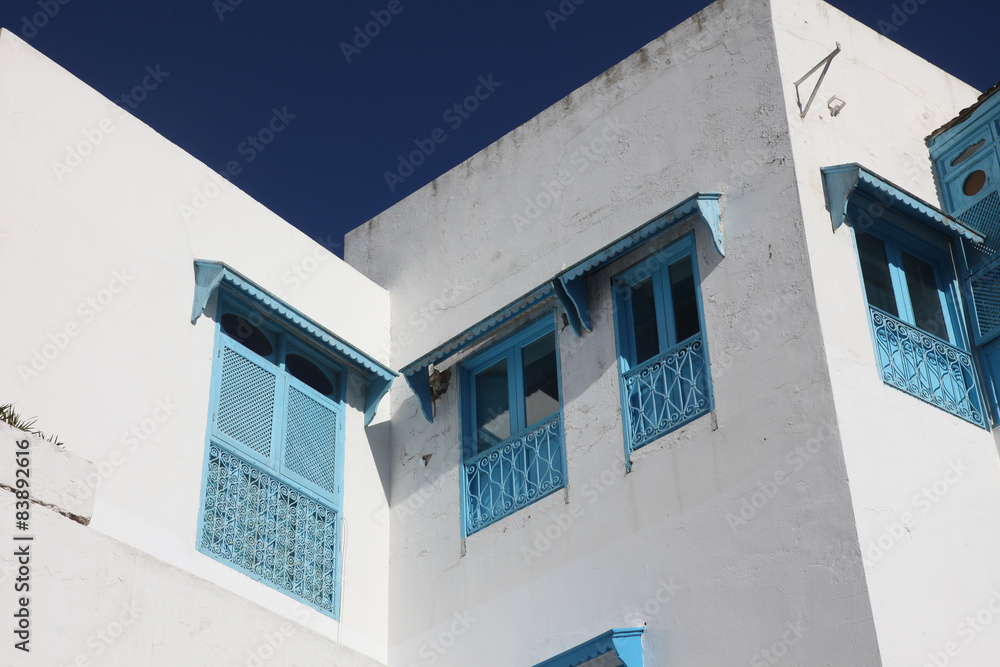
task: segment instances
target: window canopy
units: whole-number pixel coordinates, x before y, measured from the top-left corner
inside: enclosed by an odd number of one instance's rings
[[[592,329],[587,288],[587,276],[689,219],[701,220],[708,226],[714,243],[720,255],[724,255],[724,241],[720,207],[721,193],[697,193],[652,220],[616,240],[557,274],[548,282],[512,302],[400,370],[417,397],[427,421],[433,421],[432,395],[430,385],[429,366],[441,362],[475,343],[521,313],[553,296],[559,300],[575,333],[579,336]]]
[[[721,193],[697,193],[630,233],[618,239],[558,274],[553,282],[556,293],[565,308],[570,323],[577,335],[582,335],[582,329],[592,330],[586,285],[587,276],[609,264],[623,255],[643,245],[662,233],[693,217],[702,220],[709,228],[715,245],[720,255],[724,256],[725,250],[720,207]]]
[[[878,202],[886,208],[895,209],[906,215],[952,237],[965,238],[975,243],[983,243],[985,239],[983,234],[948,215],[939,209],[909,193],[856,163],[821,168],[827,208],[830,212],[834,231],[846,221],[848,205],[852,203],[864,205],[869,202],[857,201],[857,195],[863,195]]]
[[[618,658],[618,663],[624,667],[642,667],[643,661],[641,638],[644,628],[635,628],[613,629],[578,646],[536,665],[535,667],[586,667],[589,661],[610,654]],[[610,664],[602,661],[601,664]]]
[[[550,282],[530,293],[512,302],[489,317],[474,325],[404,368],[400,371],[418,399],[423,413],[429,422],[433,422],[433,411],[429,372],[429,366],[440,362],[469,347],[521,313],[551,297],[554,291]]]
[[[326,330],[315,322],[221,262],[201,260],[195,260],[195,293],[191,318],[192,324],[202,315],[209,301],[218,288],[223,285],[257,305],[262,310],[318,346],[324,351],[349,365],[365,379],[365,425],[371,424],[380,401],[387,392],[396,373]]]

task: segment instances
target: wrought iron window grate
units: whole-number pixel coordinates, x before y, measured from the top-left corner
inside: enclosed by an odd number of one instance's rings
[[[623,373],[627,424],[626,433],[630,435],[629,452],[633,451],[685,423],[711,410],[708,364],[703,335],[700,333]]]
[[[977,384],[973,362],[969,354],[943,341],[905,323],[873,306],[869,306],[872,329],[876,344],[880,374],[884,382],[974,424],[987,428],[983,401]]]
[[[466,534],[471,534],[565,486],[565,462],[561,413],[556,413],[463,463],[463,482],[465,489]]]
[[[337,559],[338,515],[336,510],[296,489],[256,465],[211,442],[209,454],[201,535],[201,548],[249,575],[281,591],[299,598],[332,614],[338,597]]]

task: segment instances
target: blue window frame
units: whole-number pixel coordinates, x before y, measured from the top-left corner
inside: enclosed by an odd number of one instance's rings
[[[883,226],[879,232],[856,232],[855,237],[867,301],[871,306],[951,345],[968,349],[958,312],[956,295],[951,288],[956,285],[949,251]]]
[[[888,212],[868,229],[854,229],[854,237],[879,372],[884,382],[970,422],[986,427],[984,405],[971,355],[949,240]],[[852,205],[848,214],[857,218],[859,209]]]
[[[705,341],[698,268],[693,232],[668,246],[652,254],[613,279],[614,304],[627,460],[632,451],[714,409],[708,353]]]
[[[469,359],[461,365],[462,439],[463,472],[462,485],[463,535],[467,536],[565,486],[566,480],[558,349],[553,313],[524,327],[511,336]]]
[[[292,332],[233,295],[222,291],[217,321],[210,410],[197,541],[198,550],[248,575],[335,618],[339,617],[342,496],[346,371]]]

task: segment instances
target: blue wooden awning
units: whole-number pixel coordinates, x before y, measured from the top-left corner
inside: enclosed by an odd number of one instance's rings
[[[515,317],[553,296],[553,289],[551,283],[546,284],[517,299],[487,318],[470,327],[440,346],[411,363],[400,371],[413,391],[419,402],[424,416],[429,422],[433,422],[433,404],[430,384],[429,367],[433,364],[437,364],[451,356],[469,347]]]
[[[614,629],[534,666],[537,667],[577,667],[595,658],[613,653],[625,667],[642,667],[643,661],[641,638],[644,627]]]
[[[983,243],[985,238],[982,233],[948,215],[942,211],[856,163],[821,168],[827,209],[830,213],[834,231],[847,221],[849,203],[859,204],[863,206],[870,202],[858,201],[857,196],[862,195],[886,208],[893,208],[908,216],[950,236],[964,238],[976,243]]]
[[[304,315],[223,263],[214,261],[195,260],[195,292],[191,318],[192,324],[202,315],[211,297],[221,285],[246,298],[285,323],[289,328],[301,334],[331,355],[361,374],[365,381],[365,425],[370,424],[377,410],[378,404],[388,391],[396,373],[322,327],[313,320]]]
[[[583,330],[592,330],[587,289],[587,276],[666,231],[690,218],[695,217],[705,222],[708,226],[719,255],[725,256],[725,249],[720,207],[721,193],[697,193],[630,233],[616,240],[560,273],[553,282],[558,297],[565,308],[570,323],[576,335],[582,335]]]
[[[579,336],[592,328],[587,287],[587,276],[691,218],[703,221],[708,225],[713,241],[720,255],[724,255],[724,241],[720,207],[721,193],[697,193],[632,231],[560,272],[544,284],[510,303],[400,370],[420,403],[421,409],[428,421],[433,421],[433,404],[430,384],[429,367],[440,362],[472,345],[524,311],[553,296],[558,299],[574,332]]]

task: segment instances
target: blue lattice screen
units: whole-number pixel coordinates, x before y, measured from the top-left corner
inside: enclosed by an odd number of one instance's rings
[[[222,354],[218,404],[215,429],[220,433],[266,457],[271,455],[277,383],[276,374],[245,354],[229,346],[222,346]]]
[[[284,467],[332,494],[336,492],[336,435],[338,423],[338,415],[336,411],[322,404],[294,387],[289,387],[284,453]]]
[[[986,241],[981,245],[965,239],[965,244],[968,266],[973,269],[993,258],[1000,249],[1000,195],[994,192],[963,213],[960,217],[961,221],[983,233]]]
[[[209,450],[200,546],[205,551],[279,590],[295,596],[333,614],[338,596],[337,560],[338,511],[302,493],[253,463],[212,442]]]
[[[968,266],[972,270],[967,279],[967,283],[972,292],[976,312],[975,324],[978,331],[977,340],[991,337],[1000,327],[1000,264],[997,259],[1000,252],[1000,196],[994,192],[961,215],[962,221],[983,232],[987,239],[982,245],[965,240],[965,249]]]
[[[969,283],[973,294],[976,311],[976,324],[978,325],[980,337],[989,336],[1000,324],[1000,265],[992,264],[972,274],[969,278]]]

